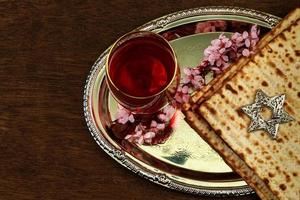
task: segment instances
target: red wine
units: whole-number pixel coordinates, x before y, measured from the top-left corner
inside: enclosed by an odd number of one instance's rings
[[[161,40],[151,37],[143,36],[145,37],[137,37],[126,41],[114,51],[109,63],[109,73],[112,81],[117,88],[126,94],[137,97],[146,97],[154,95],[160,92],[171,82],[174,75],[175,65],[173,55],[169,47],[161,43]]]

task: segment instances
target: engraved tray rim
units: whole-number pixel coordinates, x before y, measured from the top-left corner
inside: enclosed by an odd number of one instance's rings
[[[187,193],[206,196],[238,196],[250,194],[255,192],[248,186],[242,187],[233,187],[228,189],[203,187],[200,188],[196,185],[188,185],[170,178],[166,174],[147,169],[137,162],[132,159],[122,151],[116,148],[101,135],[101,131],[98,131],[93,120],[89,102],[90,96],[90,90],[93,83],[94,77],[99,69],[99,64],[106,55],[110,48],[107,48],[98,58],[92,67],[87,77],[84,89],[83,104],[84,117],[85,119],[90,133],[96,142],[101,148],[105,152],[120,164],[138,175],[155,183],[166,187],[172,189]],[[254,19],[257,19],[268,24],[270,27],[274,27],[279,22],[280,18],[270,14],[251,9],[227,6],[212,6],[208,7],[201,7],[184,10],[172,13],[151,21],[135,29],[136,30],[144,30],[158,32],[166,26],[173,22],[183,19],[195,16],[216,15],[229,15],[247,17]]]

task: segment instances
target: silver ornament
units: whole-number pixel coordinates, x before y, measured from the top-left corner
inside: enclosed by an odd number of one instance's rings
[[[278,130],[279,124],[284,123],[286,123],[294,120],[288,113],[283,110],[284,101],[285,99],[285,95],[283,94],[272,97],[268,97],[263,91],[259,89],[256,93],[255,102],[252,104],[247,105],[242,107],[243,112],[248,115],[251,119],[251,122],[248,128],[249,133],[250,132],[258,130],[263,130],[269,133],[273,139],[276,139],[277,134]],[[269,120],[264,120],[260,114],[260,111],[261,113],[263,107],[267,107],[271,109],[272,111],[272,116]]]

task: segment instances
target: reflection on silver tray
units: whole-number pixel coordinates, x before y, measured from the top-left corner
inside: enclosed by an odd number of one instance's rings
[[[110,132],[108,128],[114,119],[114,115],[116,111],[116,103],[109,93],[105,80],[105,71],[104,67],[107,54],[110,49],[106,49],[100,56],[93,66],[87,79],[84,94],[84,113],[87,124],[92,136],[102,149],[119,163],[135,173],[158,184],[180,191],[190,193],[209,196],[219,196],[246,195],[254,192],[241,178],[231,170],[215,152],[186,124],[181,115],[179,115],[179,124],[172,136],[163,144],[154,146],[141,146],[133,145],[118,139]],[[202,21],[216,20],[237,21],[252,24],[257,24],[262,27],[267,31],[275,25],[276,25],[280,18],[264,13],[252,10],[233,7],[205,7],[176,12],[152,21],[136,29],[137,30],[146,30],[164,34],[172,31],[181,30],[185,27],[191,26],[195,23]],[[177,38],[170,41],[178,57],[180,66],[194,66],[200,58],[200,54],[213,38],[218,37],[220,32],[193,34],[187,34],[186,33]]]

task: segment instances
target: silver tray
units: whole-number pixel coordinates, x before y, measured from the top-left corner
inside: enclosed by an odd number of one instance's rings
[[[179,115],[179,125],[168,140],[163,144],[152,146],[145,146],[135,145],[125,142],[114,137],[109,128],[114,118],[116,110],[116,103],[110,94],[105,81],[105,62],[109,49],[102,53],[93,66],[87,78],[84,93],[84,114],[88,128],[92,136],[99,146],[109,155],[119,163],[131,171],[153,182],[166,187],[180,191],[195,194],[209,196],[236,196],[250,194],[254,192],[243,180],[228,167],[218,154],[207,145],[184,120],[182,115]],[[201,58],[204,48],[209,45],[210,41],[218,36],[221,32],[199,33],[189,32],[192,26],[199,22],[214,20],[224,20],[229,23],[236,22],[243,24],[257,24],[262,28],[265,33],[273,27],[279,22],[280,18],[266,13],[248,9],[233,7],[201,7],[177,12],[162,17],[147,23],[136,29],[156,32],[168,37],[174,49],[179,61],[179,66],[194,66]]]

